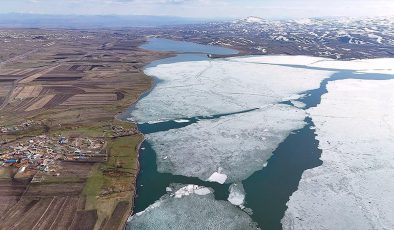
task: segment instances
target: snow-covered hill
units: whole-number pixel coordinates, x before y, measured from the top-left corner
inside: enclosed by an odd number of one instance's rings
[[[228,46],[239,48],[253,54],[295,54],[319,56],[342,59],[355,58],[389,57],[394,56],[394,17],[360,18],[311,18],[292,20],[267,20],[256,17],[247,17],[247,18],[226,22],[220,22],[191,25],[177,27],[176,30],[170,29],[169,37],[175,35],[186,40],[191,37],[196,41],[215,45]]]

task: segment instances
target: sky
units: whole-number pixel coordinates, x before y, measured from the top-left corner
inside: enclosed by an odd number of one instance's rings
[[[394,0],[0,0],[0,13],[25,13],[48,14],[58,14],[67,15],[71,14],[84,15],[159,15],[201,18],[240,18],[250,16],[256,16],[266,18],[294,18],[348,16],[353,17],[368,17],[394,15]]]

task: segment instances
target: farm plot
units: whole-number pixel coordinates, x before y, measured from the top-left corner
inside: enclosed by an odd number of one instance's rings
[[[7,210],[15,205],[18,201],[20,196],[22,195],[26,188],[26,183],[20,182],[19,183],[8,179],[1,179],[0,182],[0,216],[4,216],[3,215]]]
[[[42,197],[32,197],[24,196],[16,205],[5,213],[0,220],[4,229],[35,229],[39,230],[50,229],[68,229],[75,217],[78,208],[83,201],[84,200],[77,196],[64,196]]]
[[[20,91],[15,98],[18,99],[22,99],[34,97],[38,97],[40,94],[43,88],[41,85],[29,85],[31,86],[27,86],[21,87],[21,89]]]
[[[38,230],[55,229],[68,229],[76,221],[80,224],[90,223],[95,223],[97,217],[86,212],[85,218],[81,220],[76,220],[78,215],[84,210],[86,199],[81,194],[92,166],[94,164],[88,163],[78,163],[62,162],[61,166],[63,170],[60,176],[51,176],[41,172],[36,175],[28,187],[24,184],[15,184],[15,182],[5,181],[0,181],[0,221],[2,225],[1,229],[34,229]]]
[[[12,83],[8,83],[8,82],[6,83],[1,83],[0,86],[0,97],[6,97],[10,91],[12,87]]]
[[[51,72],[53,70],[59,66],[53,66],[55,67],[47,68],[36,73],[28,76],[20,81],[19,83],[23,83],[22,84],[31,82],[37,79],[38,78],[39,78],[46,74]]]
[[[56,95],[47,95],[42,97],[37,101],[35,102],[26,109],[25,111],[31,111],[40,109],[44,107],[47,103],[53,99]]]
[[[68,106],[89,105],[100,105],[111,104],[115,101],[117,101],[118,96],[114,93],[104,93],[96,94],[93,93],[89,94],[81,94],[75,95],[70,98],[61,105],[65,105]]]

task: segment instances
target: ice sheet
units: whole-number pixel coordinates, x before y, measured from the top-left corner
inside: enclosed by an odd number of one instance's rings
[[[231,60],[242,61],[246,62],[263,63],[275,64],[290,65],[311,65],[314,63],[321,61],[328,61],[332,59],[330,59],[318,57],[304,56],[298,56],[278,55],[274,56],[268,55],[266,56],[257,56],[243,57],[231,58]]]
[[[129,219],[127,229],[162,230],[182,230],[186,229],[195,230],[205,229],[210,230],[237,230],[241,229],[248,230],[257,230],[256,224],[252,220],[250,216],[229,202],[215,200],[213,194],[209,193],[199,195],[198,192],[209,190],[208,188],[200,187],[193,185],[187,185],[178,190],[183,194],[189,194],[178,197],[167,195],[163,196],[159,201],[149,207],[144,211],[135,215]]]
[[[172,120],[189,117],[228,113],[255,108],[282,101],[286,98],[299,94],[307,90],[318,88],[322,79],[329,77],[333,72],[259,64],[260,63],[247,63],[242,60],[235,61],[217,59],[209,61],[194,61],[159,65],[145,70],[145,74],[155,76],[161,80],[150,94],[140,100],[131,115],[140,122],[145,122],[161,120]]]
[[[226,183],[230,183],[244,180],[256,171],[262,169],[276,148],[289,134],[292,130],[301,129],[304,125],[304,119],[306,115],[304,111],[287,105],[277,104],[263,109],[213,120],[203,120],[199,122],[180,129],[175,129],[165,132],[153,133],[146,136],[147,140],[151,143],[157,154],[157,163],[159,172],[164,172],[192,177],[198,177],[203,180],[207,180],[216,181],[220,183],[224,182],[218,173],[227,175]]]
[[[322,80],[329,77],[334,72],[262,64],[268,57],[254,57],[253,63],[248,63],[242,59],[218,59],[207,61],[197,61],[158,65],[146,70],[147,74],[155,76],[160,79],[153,91],[138,103],[131,115],[139,122],[147,122],[161,120],[176,120],[183,118],[229,113],[257,108],[261,108],[251,112],[223,117],[212,120],[202,120],[197,123],[178,129],[146,135],[157,154],[158,168],[159,172],[166,172],[208,180],[220,168],[224,169],[222,173],[228,176],[224,183],[241,181],[262,168],[278,145],[288,136],[291,131],[302,128],[304,123],[305,114],[303,110],[289,105],[278,104],[290,98],[298,98],[306,91],[319,87]],[[309,63],[320,59],[299,56],[291,58],[292,62]],[[272,61],[288,60],[288,56],[272,57]]]
[[[306,104],[302,102],[294,100],[289,101],[296,107],[301,109],[304,108],[305,108]]]
[[[276,56],[262,56],[240,57],[228,59],[234,61],[248,62],[259,63],[276,64],[285,65],[303,65],[311,67],[315,67],[332,69],[343,70],[350,70],[357,71],[361,73],[373,73],[390,74],[394,74],[394,59],[392,58],[361,59],[352,60],[348,61],[340,60],[335,60],[326,58],[303,56],[291,56],[280,55]]]
[[[288,203],[288,208],[282,221],[284,229],[394,229],[394,137],[394,80],[381,81],[363,80],[343,80],[328,83],[328,94],[323,96],[321,104],[317,107],[309,110],[316,127],[317,138],[319,142],[319,147],[323,150],[321,158],[323,165],[319,167],[305,171],[300,182],[298,189],[291,197]]]
[[[360,71],[360,72],[367,71],[370,73],[381,73],[386,71],[389,73],[393,70],[394,60],[393,58],[378,58],[376,59],[367,59],[347,61],[329,60],[325,60],[311,64],[310,66],[328,68],[332,68],[344,70],[346,69]]]

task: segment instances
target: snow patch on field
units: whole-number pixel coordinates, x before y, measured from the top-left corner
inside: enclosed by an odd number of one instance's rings
[[[394,151],[394,80],[379,81],[367,80],[343,80],[328,83],[328,94],[323,96],[321,104],[317,107],[309,110],[311,116],[316,127],[317,138],[322,152],[321,158],[323,165],[319,167],[305,171],[300,182],[298,190],[291,197],[287,205],[288,209],[282,221],[283,229],[394,229]]]

